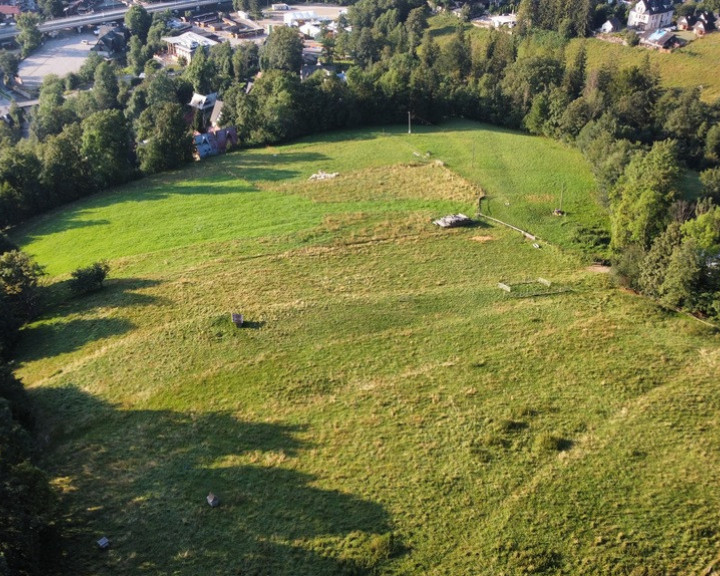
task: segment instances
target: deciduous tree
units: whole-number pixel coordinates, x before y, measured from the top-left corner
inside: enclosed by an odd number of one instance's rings
[[[130,31],[132,35],[137,36],[144,43],[146,42],[149,30],[152,23],[152,17],[143,6],[134,3],[125,14],[124,20],[126,28]]]
[[[260,57],[260,65],[263,70],[281,70],[298,74],[302,65],[302,56],[303,42],[295,28],[283,26],[274,28],[269,36],[267,41],[261,50]]]
[[[121,112],[117,110],[104,110],[93,114],[84,120],[82,124],[83,132],[81,150],[83,156],[86,160],[95,185],[101,189],[128,181],[135,175],[135,166],[131,134],[127,123]]]

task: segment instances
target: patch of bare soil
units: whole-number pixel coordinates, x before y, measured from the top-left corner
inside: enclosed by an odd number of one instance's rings
[[[483,243],[494,240],[494,236],[485,235],[481,235],[479,236],[475,236],[471,238],[474,242],[475,241]]]
[[[606,274],[610,272],[611,268],[612,267],[600,264],[594,264],[592,265],[587,267],[586,270],[587,270],[594,273],[602,273]]]

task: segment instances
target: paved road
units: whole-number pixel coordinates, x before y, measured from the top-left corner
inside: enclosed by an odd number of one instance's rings
[[[38,27],[41,32],[48,32],[98,24],[105,22],[122,19],[129,8],[123,7],[102,12],[43,21]],[[160,2],[144,5],[149,13],[160,12],[167,10],[185,10],[207,5],[214,5],[224,2],[217,0],[178,0],[170,2]],[[0,41],[14,38],[18,32],[15,26],[9,26],[0,32]]]

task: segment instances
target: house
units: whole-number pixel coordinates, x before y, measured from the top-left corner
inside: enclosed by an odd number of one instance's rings
[[[693,26],[694,33],[698,36],[703,36],[707,33],[716,30],[716,19],[713,13],[707,12],[702,12],[697,18],[696,22]]]
[[[601,33],[608,34],[620,31],[622,25],[619,19],[613,16],[604,23],[601,28]]]
[[[126,48],[126,39],[124,26],[110,26],[104,25],[99,28],[97,43],[92,49],[99,52],[105,52],[111,55],[123,53]]]
[[[205,95],[193,93],[189,106],[199,111],[207,112],[212,110],[216,102],[217,98],[217,93],[212,93]]]
[[[186,32],[178,36],[170,37],[163,37],[162,40],[168,44],[168,54],[176,59],[183,58],[189,63],[192,61],[192,58],[198,48],[207,50],[212,46],[218,44],[218,42],[209,38],[193,32]]]
[[[688,30],[692,29],[695,24],[697,20],[695,16],[688,15],[681,17],[677,20],[677,26],[678,30]]]
[[[491,16],[492,24],[494,28],[499,29],[504,27],[509,28],[514,28],[517,23],[517,16],[514,12],[510,14],[506,14]]]
[[[205,95],[194,93],[191,100],[188,105],[196,111],[194,115],[199,116],[200,122],[199,127],[200,125],[203,129],[208,125],[208,121],[216,104],[217,98],[217,93],[212,93]]]
[[[672,23],[674,12],[674,5],[668,0],[639,0],[630,11],[628,17],[628,27],[632,27],[647,31],[655,30],[669,25]]]
[[[708,24],[700,20],[698,20],[693,27],[693,31],[695,35],[699,37],[703,36],[709,32],[713,31],[716,27],[714,25]]]
[[[5,18],[12,17],[14,18],[21,14],[21,10],[18,6],[0,5],[0,15]]]
[[[215,128],[219,128],[222,120],[222,113],[224,105],[224,102],[219,99],[215,101],[210,117],[210,122],[211,126]]]
[[[680,42],[675,33],[669,31],[658,29],[659,30],[648,31],[641,35],[640,40],[640,44],[649,47],[661,50],[670,50],[680,45]]]
[[[238,142],[237,132],[234,126],[225,128],[212,128],[206,133],[197,133],[194,135],[195,155],[196,159],[202,159],[225,152],[230,145],[236,146]]]
[[[287,26],[298,26],[306,22],[321,22],[325,21],[327,22],[332,21],[332,18],[318,15],[315,11],[292,11],[294,12],[289,12],[283,16],[283,23]]]
[[[322,32],[322,28],[318,23],[312,22],[307,22],[299,27],[299,31],[306,37],[312,39],[319,37]]]
[[[300,72],[300,76],[302,81],[306,80],[316,72],[321,70],[326,76],[330,76],[336,73],[336,67],[333,65],[325,65],[318,63],[313,64],[304,64],[301,68]]]

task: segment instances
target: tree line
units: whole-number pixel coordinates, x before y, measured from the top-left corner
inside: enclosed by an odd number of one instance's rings
[[[39,303],[38,279],[42,272],[39,266],[9,241],[5,235],[0,234],[0,519],[0,575],[39,575],[47,572],[52,563],[57,547],[58,534],[55,513],[55,495],[50,487],[47,475],[36,466],[38,451],[34,435],[35,421],[31,403],[23,386],[15,377],[7,361],[21,325],[37,314]]]
[[[567,11],[564,3],[534,1],[519,35],[490,30],[485,36],[472,35],[460,20],[452,36],[440,46],[428,28],[429,7],[420,0],[359,0],[340,18],[338,33],[321,32],[324,63],[341,62],[345,77],[321,70],[301,82],[302,42],[293,28],[276,28],[260,50],[254,43],[232,48],[227,42],[198,53],[179,75],[160,70],[151,56],[161,48],[160,36],[169,33],[169,13],[150,16],[138,5],[129,10],[125,21],[131,33],[126,65],[146,73],[144,81],[118,82],[116,67],[92,56],[78,74],[46,78],[30,123],[31,139],[21,139],[11,128],[0,126],[0,226],[9,226],[52,207],[145,174],[177,167],[190,160],[192,147],[186,119],[191,93],[218,91],[225,104],[222,123],[236,126],[243,147],[275,143],[317,132],[365,125],[403,122],[410,111],[418,122],[436,123],[451,117],[464,117],[566,141],[578,147],[590,163],[598,183],[598,201],[608,208],[612,223],[611,258],[627,284],[650,295],[666,294],[667,287],[652,285],[640,271],[650,266],[652,245],[673,222],[680,226],[679,243],[695,250],[697,266],[685,283],[698,297],[665,297],[664,302],[705,314],[717,313],[715,206],[720,199],[720,103],[704,103],[698,89],[662,89],[657,71],[648,62],[623,69],[611,62],[589,71],[583,47],[570,54],[566,33],[542,29],[580,11]],[[701,172],[702,190],[696,198],[682,199],[677,178],[685,167]],[[606,240],[601,231],[590,231],[584,241],[601,246]],[[196,114],[192,125],[202,131],[206,119]],[[591,4],[581,17],[589,22],[597,6]],[[586,30],[579,21],[568,24],[577,35]],[[92,85],[69,96],[67,91]]]

